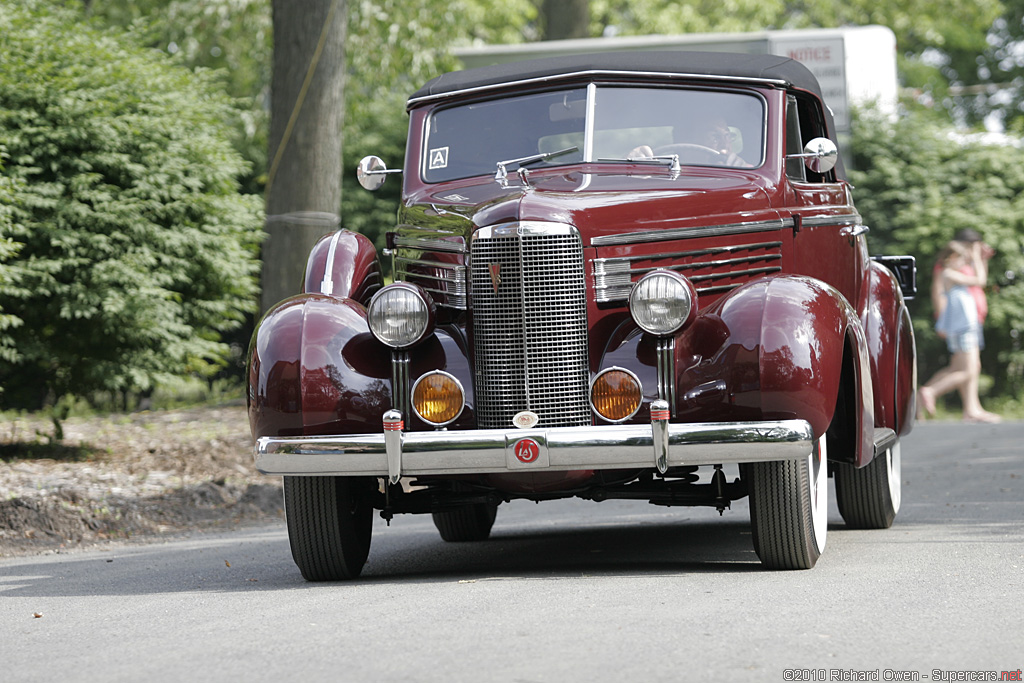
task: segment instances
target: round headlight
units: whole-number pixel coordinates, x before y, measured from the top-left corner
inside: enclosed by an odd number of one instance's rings
[[[621,422],[634,416],[639,409],[642,399],[642,389],[638,378],[630,371],[620,368],[611,368],[604,371],[595,378],[591,387],[591,403],[596,413],[607,420],[614,422]]]
[[[430,332],[429,327],[432,321],[432,300],[418,287],[404,283],[397,283],[383,288],[373,296],[367,308],[368,321],[371,332],[380,341],[391,348],[404,348],[419,342]]]
[[[464,392],[461,383],[453,376],[445,372],[435,371],[422,376],[416,382],[412,389],[412,404],[417,415],[426,422],[439,427],[453,422],[461,413],[465,404]]]
[[[689,281],[679,274],[669,271],[655,271],[641,278],[633,288],[629,300],[629,306],[632,317],[639,327],[650,334],[665,335],[676,332],[688,322],[694,312],[695,292]]]

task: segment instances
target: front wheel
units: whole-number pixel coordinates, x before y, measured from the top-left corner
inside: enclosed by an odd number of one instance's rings
[[[849,464],[837,463],[834,469],[837,504],[841,514],[848,527],[859,529],[875,529],[890,528],[901,504],[901,460],[900,445],[898,441],[881,455],[876,457],[865,467],[858,469]]]
[[[808,569],[813,567],[824,550],[827,532],[828,486],[825,441],[824,435],[818,442],[813,452],[806,460],[751,463],[746,469],[749,474],[750,516],[756,552],[764,565],[772,569]]]
[[[374,479],[327,476],[285,476],[284,481],[284,497],[287,526],[292,556],[302,575],[307,581],[327,581],[351,579],[359,577],[368,556],[372,530],[372,496],[377,487]]]

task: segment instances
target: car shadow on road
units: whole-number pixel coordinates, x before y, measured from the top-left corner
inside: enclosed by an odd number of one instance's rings
[[[556,528],[496,528],[488,541],[472,543],[443,543],[427,539],[396,553],[387,548],[377,553],[372,550],[362,581],[416,580],[432,581],[471,580],[477,578],[538,578],[576,576],[654,575],[705,572],[745,572],[762,570],[751,543],[749,525],[745,521],[723,521],[708,522],[638,523]]]
[[[752,548],[749,525],[743,520],[633,522],[544,528],[514,526],[496,529],[489,540],[472,543],[447,543],[441,540],[427,518],[407,527],[377,525],[367,566],[359,580],[327,585],[356,587],[395,582],[441,582],[512,579],[558,579],[572,577],[662,576],[701,573],[764,572]],[[231,535],[202,537],[175,544],[126,547],[110,551],[75,554],[34,562],[25,558],[0,567],[0,595],[7,597],[42,597],[158,594],[163,593],[228,592],[305,589],[325,585],[305,582],[292,561],[286,536],[280,527]]]

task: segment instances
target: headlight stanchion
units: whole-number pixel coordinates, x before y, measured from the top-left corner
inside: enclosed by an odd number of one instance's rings
[[[403,419],[411,415],[410,406],[410,379],[409,372],[410,356],[408,352],[396,350],[391,353],[392,379],[392,405],[395,410],[399,411]]]
[[[634,321],[644,332],[656,336],[656,355],[659,401],[664,402],[671,418],[676,416],[675,333],[693,321],[696,315],[697,301],[696,289],[688,279],[678,273],[668,270],[656,270],[642,277],[634,286],[629,297],[629,308]]]
[[[657,339],[656,359],[658,382],[658,396],[660,400],[667,402],[668,408],[672,417],[676,416],[675,348],[675,339],[671,336]]]

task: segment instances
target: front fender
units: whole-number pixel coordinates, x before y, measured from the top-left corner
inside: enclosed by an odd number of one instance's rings
[[[382,286],[382,276],[380,264],[376,251],[371,241],[361,234],[342,229],[322,237],[309,252],[305,269],[303,292],[327,294],[360,302],[365,305],[376,291]]]
[[[808,420],[817,436],[824,434],[832,422],[843,377],[844,360],[852,365],[851,386],[845,388],[854,405],[857,422],[850,450],[870,459],[873,446],[873,410],[871,377],[863,328],[853,309],[837,290],[819,281],[804,277],[784,275],[769,277],[738,288],[698,313],[693,323],[675,335],[675,421],[710,422],[791,419]],[[645,402],[656,394],[657,338],[634,329],[612,334],[612,343],[602,358],[601,367],[621,366],[634,369],[645,388]]]
[[[872,261],[869,268],[862,314],[862,320],[867,340],[874,388],[875,426],[891,428],[902,436],[909,433],[913,425],[915,409],[916,381],[916,349],[911,320],[897,281],[890,271],[879,263]]]
[[[248,413],[253,437],[379,432],[383,413],[392,406],[389,363],[378,360],[388,357],[388,349],[378,342],[369,331],[364,307],[356,301],[317,294],[302,294],[283,301],[268,311],[258,325],[250,344],[248,363]]]

